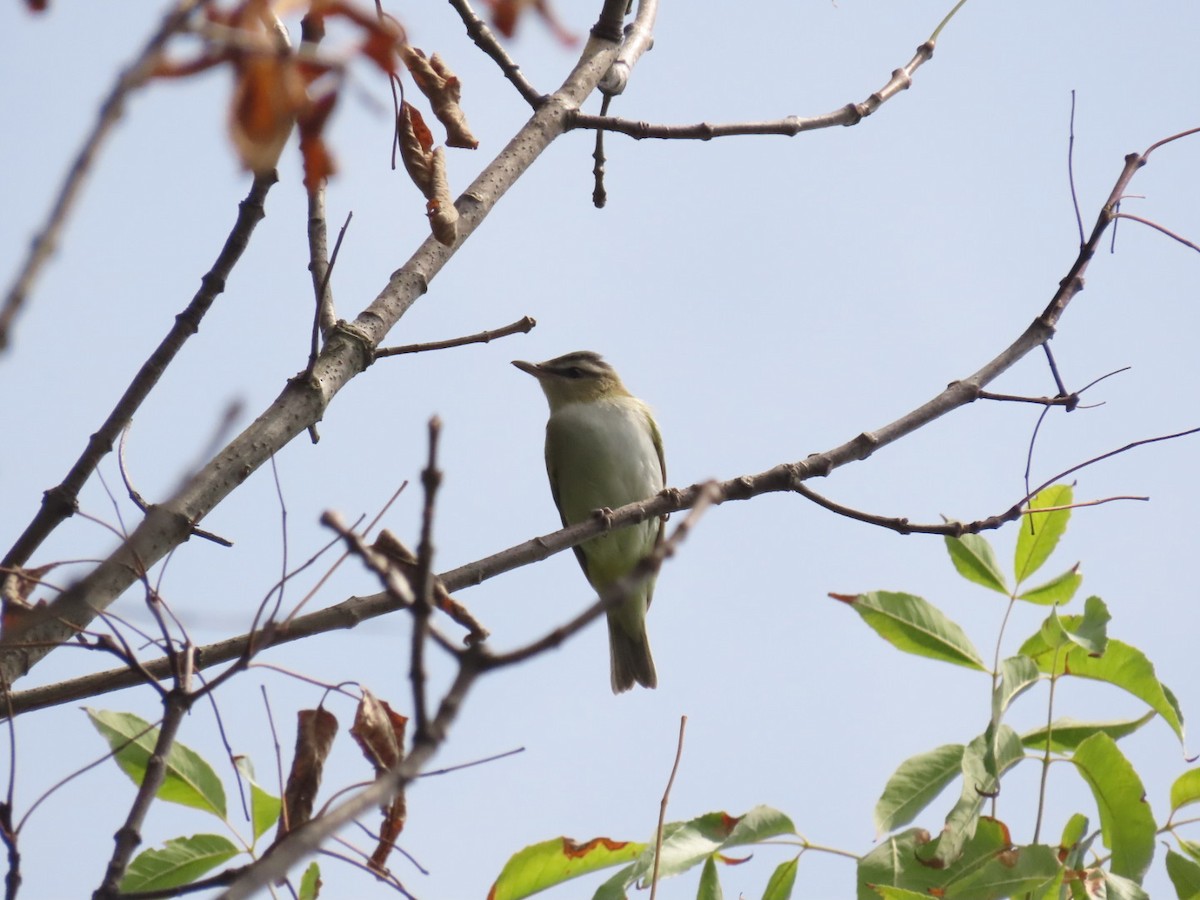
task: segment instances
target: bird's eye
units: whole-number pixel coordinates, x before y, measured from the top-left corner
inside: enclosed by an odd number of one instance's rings
[[[567,369],[564,374],[569,378],[576,379],[583,377],[583,371],[580,367],[572,366]]]

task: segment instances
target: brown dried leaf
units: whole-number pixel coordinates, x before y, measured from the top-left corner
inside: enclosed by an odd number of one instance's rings
[[[362,698],[356,711],[355,722],[349,731],[369,762],[373,763],[377,774],[398,764],[403,758],[404,737],[408,718],[393,711],[387,703],[377,698],[368,690],[364,688]]]
[[[402,787],[385,811],[384,818],[380,828],[380,839],[368,862],[368,866],[374,870],[382,873],[386,871],[386,861],[406,823],[406,796]]]
[[[372,545],[372,549],[381,554],[403,571],[406,576],[410,576],[415,569],[418,559],[414,552],[388,529],[383,529]]]
[[[377,698],[365,687],[351,732],[367,759],[375,768],[377,775],[399,764],[404,759],[404,745],[407,717],[394,712],[386,702]],[[386,861],[406,821],[406,800],[404,791],[400,789],[385,810],[380,830],[380,840],[368,863],[371,868],[380,872],[385,871]]]
[[[405,101],[402,105],[397,122],[397,132],[400,154],[411,179],[427,200],[427,212],[435,238],[447,247],[456,241],[458,215],[450,194],[444,152],[441,147],[431,151],[432,137],[419,112]]]
[[[276,844],[290,831],[310,820],[316,795],[320,786],[324,764],[339,726],[333,714],[322,708],[299,711],[295,751],[285,790],[283,808],[275,841]]]
[[[464,643],[468,646],[472,646],[486,639],[491,633],[480,624],[462,604],[449,594],[442,582],[435,577],[433,585],[433,601],[436,607],[449,615],[454,621],[468,629],[468,633],[464,638]],[[372,549],[386,558],[393,569],[398,571],[411,586],[416,576],[418,560],[416,554],[388,530],[384,528],[372,545]]]
[[[400,51],[404,62],[418,87],[430,101],[435,115],[446,129],[448,146],[460,148],[475,149],[478,145],[478,141],[471,132],[459,103],[461,96],[461,83],[436,52],[431,58],[427,58],[420,49],[404,45]]]
[[[427,196],[432,186],[432,161],[430,151],[432,136],[418,111],[408,103],[403,102],[397,120],[397,132],[400,155],[410,178],[422,193]]]
[[[6,632],[17,627],[26,616],[35,609],[46,606],[46,600],[41,600],[35,605],[30,604],[29,597],[45,576],[61,563],[54,562],[37,568],[27,569],[16,567],[6,574],[0,574],[0,630]]]

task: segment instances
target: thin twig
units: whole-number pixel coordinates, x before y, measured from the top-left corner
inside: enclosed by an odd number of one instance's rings
[[[525,752],[526,747],[519,747],[469,762],[445,767],[440,769],[423,771],[417,777],[422,778],[433,777],[451,773],[489,763]]]
[[[1068,174],[1071,198],[1079,235],[1079,242],[1082,247],[1085,240],[1082,218],[1075,185],[1073,157],[1075,138],[1074,128],[1076,107],[1076,92],[1072,88],[1071,95],[1071,103],[1069,123],[1068,160]]]
[[[661,800],[655,839],[655,853],[651,883],[650,900],[655,900],[656,896],[659,877],[665,819],[669,798],[680,764],[684,742],[687,716],[681,715],[676,753],[668,781]]]
[[[669,125],[577,113],[570,120],[570,128],[603,130],[624,134],[638,140],[649,138],[675,140],[707,140],[728,136],[773,135],[793,137],[803,132],[841,126],[854,126],[874,113],[886,102],[910,86],[914,72],[933,56],[934,42],[932,38],[918,47],[912,59],[902,68],[894,70],[888,82],[862,102],[848,104],[835,111],[807,118],[793,115],[776,120],[712,124],[705,122],[683,125]]]
[[[413,588],[415,596],[412,606],[413,622],[410,661],[410,675],[414,700],[415,741],[424,738],[429,724],[426,703],[426,675],[424,667],[425,646],[429,635],[430,623],[434,608],[433,595],[432,561],[434,553],[433,538],[433,524],[437,495],[443,476],[437,466],[438,450],[441,427],[441,420],[435,415],[428,423],[428,462],[421,475],[424,492],[421,532]]]
[[[388,348],[382,348],[376,351],[376,358],[446,349],[478,343],[487,343],[496,339],[520,333],[528,333],[538,324],[533,317],[527,315],[510,324],[494,330],[488,330],[462,337],[440,341],[396,346]]]
[[[606,205],[607,195],[604,181],[606,158],[604,148],[604,139],[605,131],[597,128],[593,155],[593,177],[594,183],[592,199],[595,208],[602,209]],[[600,117],[607,117],[612,95],[606,93],[603,97],[601,102]]]
[[[1044,343],[1042,347],[1060,396],[1065,397],[1069,395],[1059,371],[1051,349],[1049,343]]]
[[[451,6],[459,15],[465,26],[467,34],[477,46],[497,64],[506,78],[512,83],[522,97],[535,110],[547,99],[524,76],[519,67],[508,54],[488,26],[474,11],[467,0],[449,0]]]
[[[1118,219],[1128,219],[1147,226],[1156,230],[1174,240],[1195,251],[1200,252],[1200,246],[1193,242],[1155,222],[1133,214],[1128,213],[1118,212],[1114,217]]]
[[[333,272],[342,243],[354,214],[350,210],[340,230],[327,266],[321,266],[314,257],[310,265],[316,287],[316,306],[311,339],[310,354],[306,370],[306,377],[310,377],[315,366],[319,352],[319,336],[327,338],[334,325],[332,294],[329,289],[330,279]],[[319,282],[317,282],[317,269],[322,269]]]

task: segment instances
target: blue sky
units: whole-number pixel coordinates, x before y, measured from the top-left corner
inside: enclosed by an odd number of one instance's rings
[[[316,445],[297,439],[275,461],[287,509],[289,561],[307,558],[328,539],[316,521],[324,509],[372,516],[404,479],[413,482],[382,523],[416,545],[426,419],[444,420],[437,568],[444,571],[558,527],[541,462],[545,401],[509,360],[600,350],[659,416],[672,486],[755,472],[826,449],[897,418],[996,355],[1041,311],[1074,260],[1078,239],[1067,176],[1068,115],[1076,91],[1075,184],[1088,228],[1130,153],[1199,123],[1193,81],[1200,8],[1188,0],[1143,4],[1087,0],[1003,4],[970,0],[947,27],[912,87],[860,125],[799,135],[675,143],[608,138],[608,207],[591,208],[591,136],[570,133],[546,151],[388,337],[390,345],[447,338],[535,316],[534,332],[485,345],[380,361],[334,399]],[[674,752],[680,714],[690,718],[671,816],[776,805],[813,841],[865,854],[872,845],[871,809],[889,774],[907,756],[978,734],[989,715],[987,677],[898,654],[826,593],[889,589],[923,594],[963,625],[989,658],[1004,607],[951,572],[940,538],[904,537],[837,517],[796,496],[769,496],[712,510],[661,576],[649,622],[661,688],[611,697],[602,627],[478,686],[437,764],[448,765],[523,746],[520,756],[419,783],[402,844],[430,873],[395,864],[402,881],[421,898],[481,897],[511,852],[550,836],[648,838]],[[138,92],[107,147],[0,366],[9,430],[0,447],[0,544],[8,546],[71,464],[214,259],[248,186],[224,135],[229,76],[219,72]],[[925,40],[952,3],[664,3],[651,51],[612,113],[655,122],[737,121],[820,114],[866,98]],[[1086,396],[1104,406],[1047,417],[1032,458],[1034,481],[1131,441],[1196,427],[1199,256],[1151,229],[1122,221],[1114,252],[1097,256],[1052,345],[1069,388],[1129,365]],[[162,499],[197,461],[232,401],[248,424],[306,362],[311,313],[303,192],[295,147],[287,149],[262,224],[214,310],[135,419],[126,456],[139,491]],[[1142,449],[1078,473],[1077,497],[1151,496],[1076,512],[1051,569],[1081,561],[1085,591],[1109,603],[1112,634],[1145,650],[1190,717],[1200,711],[1196,656],[1195,437]],[[155,3],[1,10],[6,214],[0,222],[0,270],[8,281],[110,83],[158,18]],[[1018,500],[1036,408],[976,402],[812,487],[847,505],[924,522],[996,515]],[[389,164],[389,94],[361,66],[329,130],[341,171],[328,190],[331,223],[355,214],[332,281],[340,315],[353,319],[426,235],[422,198]],[[281,570],[280,511],[270,472],[263,468],[204,522],[236,547],[189,542],[166,565],[161,590],[200,644],[241,631]],[[98,882],[131,787],[111,764],[90,772],[42,805],[23,833],[25,897],[78,895]],[[464,81],[463,104],[481,148],[449,153],[451,188],[461,190],[526,120],[529,109],[468,39],[448,6],[396,11],[415,45],[444,55]],[[573,558],[563,553],[460,594],[505,649],[537,636],[592,601]],[[358,681],[405,710],[407,622],[396,616],[266,654],[261,661],[330,682]],[[274,752],[257,685],[265,684],[287,753],[293,710],[319,702],[320,690],[272,669],[254,669],[217,701],[233,747],[271,774]],[[17,721],[18,808],[104,749],[73,705]],[[1125,209],[1200,239],[1200,139],[1164,147],[1134,181]],[[1165,725],[1156,721],[1125,742],[1159,817],[1185,757]],[[574,58],[531,19],[510,48],[536,87],[552,91]],[[100,558],[113,548],[111,533],[79,516],[59,529],[33,561]],[[801,861],[798,897],[849,897],[853,865],[814,852]],[[1072,684],[1058,696],[1060,714],[1117,719],[1142,712],[1131,698]],[[1005,785],[998,815],[1028,840],[1037,770],[1024,764]],[[1091,801],[1073,771],[1052,769],[1049,834]],[[1044,358],[1034,353],[992,387],[1008,393],[1053,393]],[[22,687],[111,665],[85,652],[58,651]],[[759,895],[779,853],[723,872],[726,895]],[[345,564],[311,603],[325,604],[377,590],[368,574]],[[157,807],[147,825],[147,842],[211,828],[201,817]],[[331,896],[386,896],[367,875],[323,861]],[[215,760],[222,754],[210,708],[190,716],[181,738]],[[343,732],[327,777],[330,791],[368,776]],[[88,702],[155,716],[153,695],[141,690]],[[84,511],[111,524],[118,514],[95,478],[80,499]],[[1045,687],[1023,697],[1013,715],[1025,728],[1045,717]],[[1011,653],[1044,613],[1020,609],[1006,636]],[[126,522],[136,521],[111,458],[101,468]],[[560,3],[561,18],[582,34],[591,22],[584,6]],[[114,609],[144,627],[150,620],[131,592]],[[665,884],[662,897],[694,896],[693,875]],[[990,536],[1005,560],[1016,538],[1012,526]],[[949,796],[917,822],[936,833]],[[435,655],[431,679],[444,688],[452,669]],[[1168,891],[1159,860],[1148,886],[1155,897]]]

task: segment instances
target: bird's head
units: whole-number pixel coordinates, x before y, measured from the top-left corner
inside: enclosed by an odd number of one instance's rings
[[[575,351],[541,363],[533,363],[517,360],[513,365],[536,378],[544,391],[552,411],[571,403],[588,402],[614,397],[630,396],[615,370],[596,353],[591,351]]]

